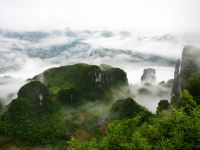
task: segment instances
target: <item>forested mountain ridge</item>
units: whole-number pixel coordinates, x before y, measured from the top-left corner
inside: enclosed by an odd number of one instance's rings
[[[128,80],[126,74],[123,70],[106,65],[100,65],[100,66],[84,64],[74,64],[76,65],[61,66],[63,67],[53,68],[48,70],[39,75],[35,76],[33,79],[39,80],[45,84],[48,88],[52,94],[62,94],[65,90],[67,93],[67,90],[72,90],[78,94],[82,100],[89,101],[95,101],[102,100],[102,97],[105,92],[109,90],[109,88],[116,86],[123,86],[128,85]]]
[[[181,64],[179,59],[175,68],[173,85],[172,92],[172,99],[170,103],[166,100],[161,100],[157,107],[157,111],[156,115],[151,116],[147,116],[143,114],[139,114],[131,119],[127,119],[120,121],[116,121],[112,122],[109,126],[106,134],[100,138],[94,138],[86,142],[82,142],[73,137],[68,143],[69,145],[69,149],[115,149],[119,150],[124,149],[130,150],[137,149],[165,149],[169,150],[184,149],[200,149],[200,108],[199,104],[200,100],[200,79],[199,68],[200,64],[199,61],[200,49],[190,46],[186,46],[183,51],[181,60]]]
[[[200,97],[200,79],[198,58],[200,51],[198,48],[190,47],[184,47],[182,61],[178,61],[175,70],[175,77],[173,81],[172,96],[172,101],[168,100],[161,100],[158,106],[156,114],[152,114],[145,108],[136,103],[132,94],[128,86],[128,81],[126,74],[123,70],[106,65],[100,65],[100,66],[84,64],[78,64],[49,69],[29,80],[18,92],[18,97],[2,110],[0,121],[1,146],[5,149],[10,149],[14,144],[13,148],[18,149],[37,149],[37,147],[44,149],[69,149],[67,150],[114,149],[118,150],[125,149],[194,149],[200,149],[200,109],[199,105]],[[154,86],[147,82],[142,84],[150,88]]]
[[[64,141],[74,134],[78,134],[86,132],[91,135],[95,134],[99,134],[98,128],[108,121],[110,117],[108,113],[110,105],[114,102],[112,99],[112,89],[116,89],[128,86],[128,80],[126,74],[123,70],[106,65],[100,65],[100,66],[84,64],[78,64],[58,67],[49,69],[27,81],[29,82],[21,87],[18,92],[18,97],[12,101],[9,105],[5,107],[0,122],[0,133],[7,136],[33,145],[55,143],[59,141]],[[102,116],[103,111],[93,109],[89,107],[96,107],[103,108],[103,106],[108,107],[106,111],[106,116]]]

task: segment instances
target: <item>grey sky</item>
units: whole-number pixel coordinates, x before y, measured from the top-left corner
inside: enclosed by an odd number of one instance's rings
[[[98,29],[133,30],[167,32],[200,32],[200,0],[0,0],[0,28],[3,28],[15,30],[32,30],[55,29],[61,29],[68,27],[75,29]]]

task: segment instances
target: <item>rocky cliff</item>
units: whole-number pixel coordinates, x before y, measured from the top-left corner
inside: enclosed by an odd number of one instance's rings
[[[64,66],[47,70],[31,79],[30,82],[21,87],[18,93],[18,97],[10,102],[6,110],[0,115],[0,133],[9,137],[15,138],[24,142],[28,142],[33,144],[44,144],[56,142],[60,140],[64,141],[73,134],[77,134],[80,130],[93,132],[95,130],[103,123],[102,121],[105,116],[101,116],[101,113],[109,103],[109,102],[105,100],[109,100],[111,93],[111,88],[116,88],[116,87],[128,84],[126,73],[123,70],[106,65],[100,65],[100,66],[84,64],[76,64],[74,65]],[[103,102],[107,103],[102,108],[102,104]],[[97,103],[97,101],[101,101],[102,103]],[[97,109],[96,104],[100,107]],[[123,108],[124,111],[127,108]]]
[[[61,66],[63,67],[53,68],[48,70],[39,75],[36,76],[32,79],[36,80],[40,80],[44,85],[48,87],[49,90],[52,95],[56,95],[59,94],[67,96],[72,96],[70,99],[69,97],[65,100],[70,101],[72,101],[74,93],[77,93],[76,100],[77,101],[97,101],[102,100],[102,99],[104,95],[110,88],[123,85],[127,85],[128,83],[127,77],[125,72],[122,70],[118,68],[114,68],[110,66],[106,65],[100,65],[100,66],[84,64],[74,64],[76,65]],[[67,91],[68,94],[64,94],[63,91]],[[71,93],[70,95],[70,91],[74,91]]]
[[[188,79],[191,75],[195,73],[199,73],[200,69],[200,59],[199,61],[200,55],[200,49],[192,46],[185,46],[183,49],[181,61],[179,59],[177,62],[175,67],[174,78],[174,83],[172,89],[172,96],[171,103],[178,107],[179,103],[180,97],[181,92],[185,89],[186,85],[187,85]]]
[[[141,78],[141,81],[144,83],[154,83],[156,80],[156,75],[155,77],[156,70],[152,68],[146,68],[148,69],[144,69],[143,74]]]
[[[23,87],[22,86],[18,92],[18,98],[24,98],[29,100],[32,101],[38,105],[42,106],[43,105],[47,104],[50,98],[50,97],[47,87],[40,82],[38,81],[32,81],[27,84],[26,83]]]

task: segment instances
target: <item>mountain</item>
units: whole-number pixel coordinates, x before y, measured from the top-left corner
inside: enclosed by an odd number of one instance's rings
[[[39,80],[45,84],[43,85],[46,85],[50,91],[52,95],[63,95],[67,92],[71,92],[72,95],[76,95],[76,100],[83,101],[101,101],[106,92],[108,92],[110,88],[120,86],[126,85],[128,84],[128,80],[126,74],[123,70],[106,65],[100,65],[100,66],[84,64],[77,64],[73,65],[63,66],[56,68],[52,68],[38,75],[33,78],[35,80]]]
[[[148,69],[144,69],[143,74],[141,78],[141,81],[145,83],[145,82],[148,83],[154,83],[156,80],[155,71],[156,73],[155,69],[151,68],[146,68]]]
[[[76,147],[78,149],[122,149],[170,149],[174,150],[179,149],[199,149],[200,147],[199,139],[200,135],[199,125],[200,123],[200,92],[200,79],[199,64],[200,49],[194,47],[186,46],[183,51],[181,60],[182,61],[178,60],[176,65],[174,74],[175,76],[174,80],[169,80],[166,85],[165,82],[160,83],[159,85],[147,83],[143,83],[144,85],[149,87],[149,91],[157,91],[154,89],[162,87],[165,88],[173,84],[172,95],[171,104],[168,100],[162,99],[158,104],[157,109],[157,113],[154,115],[145,116],[144,114],[140,114],[134,115],[134,112],[142,107],[133,108],[139,104],[133,102],[135,101],[131,98],[118,100],[112,105],[111,110],[113,116],[120,120],[116,120],[111,122],[108,126],[105,133],[100,138],[98,137],[83,142],[77,138],[72,138],[68,143],[70,148]],[[151,94],[146,98],[149,100]],[[127,119],[122,119],[119,117],[124,117]],[[153,88],[154,85],[157,88]],[[149,93],[148,91],[143,93]]]
[[[112,149],[113,147],[117,149],[135,149],[133,148],[151,149],[155,147],[159,149],[172,145],[172,149],[183,148],[185,144],[190,148],[195,149],[199,147],[198,141],[199,137],[199,109],[197,99],[199,102],[200,75],[196,72],[191,71],[188,65],[182,65],[184,69],[188,70],[181,76],[179,72],[179,65],[176,65],[175,80],[180,77],[185,77],[186,73],[195,73],[194,76],[188,74],[182,85],[190,92],[184,91],[180,93],[180,108],[173,107],[167,100],[161,100],[157,108],[157,114],[151,114],[143,107],[138,104],[135,100],[140,96],[148,99],[149,103],[153,103],[149,98],[166,96],[169,92],[171,83],[182,83],[171,80],[165,84],[164,82],[160,83],[148,83],[142,82],[140,86],[135,89],[136,94],[129,98],[132,89],[128,85],[128,80],[126,74],[122,69],[112,67],[108,65],[92,65],[81,63],[77,64],[64,66],[49,69],[27,81],[28,83],[21,87],[18,92],[18,97],[12,100],[8,106],[4,107],[0,116],[0,144],[4,147],[12,145],[25,149],[28,145],[29,149],[51,147],[54,149],[65,149],[66,147],[70,149]],[[182,59],[181,63],[185,63],[194,61],[196,57],[192,59]],[[155,69],[150,69],[150,75],[152,71],[155,78]],[[162,143],[164,138],[167,143]]]
[[[62,140],[64,136],[64,131],[65,131],[62,127],[58,127],[56,123],[55,124],[56,119],[54,116],[55,112],[59,110],[59,106],[51,100],[48,93],[48,89],[41,83],[38,81],[31,81],[25,85],[19,90],[17,98],[12,100],[10,104],[4,109],[0,119],[0,134],[5,135],[10,138],[13,138],[27,143],[38,144],[45,144],[51,142],[55,142],[58,140]]]
[[[105,124],[108,118],[102,115],[100,109],[104,110],[107,116],[108,114],[106,108],[112,106],[113,102],[112,94],[112,89],[118,89],[119,87],[128,85],[128,80],[125,72],[119,68],[115,68],[108,65],[101,65],[99,66],[86,64],[78,64],[58,67],[49,69],[29,80],[28,83],[21,87],[18,92],[18,97],[11,102],[4,110],[0,118],[0,134],[5,135],[11,138],[17,139],[26,143],[30,143],[34,145],[40,144],[55,143],[55,142],[65,140],[73,134],[81,134],[78,132],[87,132],[91,133],[96,132],[96,129]],[[134,105],[134,108],[141,107],[138,105]],[[134,113],[140,113],[138,111]]]
[[[19,100],[21,98],[25,98],[31,101],[32,101],[38,105],[46,105],[48,102],[50,98],[50,97],[47,87],[44,86],[41,82],[37,81],[32,81],[22,87],[20,89],[18,92],[18,96]]]
[[[139,105],[131,98],[126,98],[128,99],[121,99],[115,102],[112,106],[110,112],[111,114],[111,118],[118,119],[132,118],[138,114],[141,113],[143,113],[147,115],[150,115],[150,113],[143,107]]]
[[[185,46],[182,53],[181,63],[180,60],[177,61],[174,74],[174,83],[172,89],[172,104],[173,104],[178,107],[180,98],[182,92],[187,88],[187,85],[190,80],[189,79],[192,75],[200,72],[200,64],[199,60],[200,54],[200,49],[193,46]]]
[[[16,31],[0,30],[0,49],[1,53],[0,58],[0,76],[11,76],[15,82],[12,82],[10,85],[0,86],[0,91],[3,93],[0,97],[4,104],[8,104],[10,95],[14,95],[13,98],[16,96],[17,92],[27,79],[32,77],[40,73],[49,68],[66,65],[69,65],[79,63],[86,63],[95,65],[99,65],[103,63],[126,70],[130,82],[133,83],[137,82],[135,77],[132,79],[131,75],[133,70],[139,73],[143,66],[154,67],[168,67],[172,73],[171,68],[175,66],[177,55],[171,55],[171,51],[174,53],[182,47],[182,41],[175,42],[171,39],[177,38],[172,35],[168,35],[166,39],[158,40],[159,36],[145,36],[128,31],[121,31],[117,32],[107,31],[79,31],[68,29],[63,30],[58,30],[46,32],[47,31],[40,31],[24,32]],[[167,55],[162,55],[164,51],[168,51]],[[170,73],[166,76],[171,76]],[[134,67],[139,65],[141,67]],[[2,79],[1,82],[5,82]]]

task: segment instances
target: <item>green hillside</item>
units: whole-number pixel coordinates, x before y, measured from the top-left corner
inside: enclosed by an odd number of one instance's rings
[[[127,85],[128,83],[126,73],[122,70],[118,68],[114,68],[106,65],[96,66],[97,65],[80,64],[76,64],[74,65],[64,66],[56,68],[52,68],[33,78],[34,79],[39,80],[45,84],[49,89],[49,90],[53,96],[59,93],[63,93],[63,91],[70,90],[78,94],[80,101],[97,101],[102,100],[105,94],[110,88],[123,85]]]
[[[99,129],[106,121],[101,122],[102,116],[98,110],[91,110],[91,107],[99,106],[99,108],[106,106],[105,101],[108,105],[112,105],[112,99],[110,99],[112,94],[111,89],[123,86],[128,85],[126,74],[123,70],[105,65],[98,66],[85,64],[74,64],[76,65],[64,66],[50,69],[36,76],[26,84],[19,89],[17,98],[12,101],[4,110],[0,119],[0,134],[14,140],[19,142],[21,146],[25,144],[32,145],[42,145],[58,143],[65,141],[74,134],[82,134],[86,132],[91,135],[98,134],[100,133]]]

